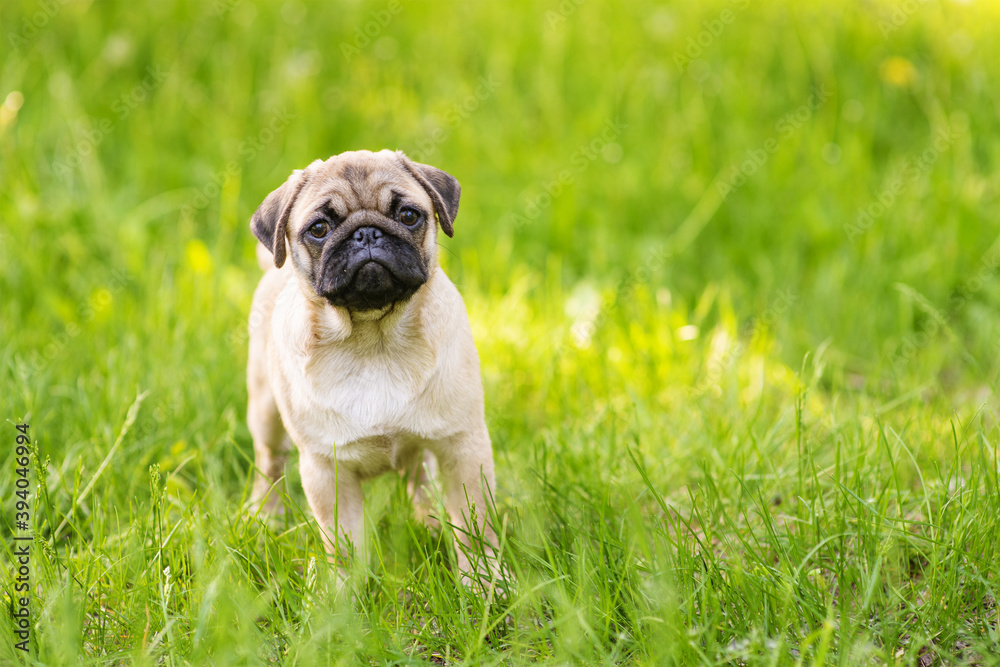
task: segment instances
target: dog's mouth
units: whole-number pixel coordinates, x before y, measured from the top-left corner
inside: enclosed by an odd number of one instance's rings
[[[395,303],[408,300],[426,281],[426,272],[410,265],[401,267],[396,263],[374,255],[367,258],[360,258],[348,263],[338,273],[339,280],[325,281],[334,283],[321,293],[331,305],[343,307],[356,311],[368,311],[381,310]]]
[[[390,269],[374,258],[358,266],[348,290],[343,290],[326,298],[336,305],[343,305],[356,310],[379,310],[392,303],[409,298],[415,292],[416,287],[404,285],[393,273]]]
[[[316,293],[326,298],[330,304],[356,311],[380,311],[395,303],[409,299],[428,279],[427,263],[412,235],[399,223],[369,212],[352,214],[322,245],[322,251],[315,255],[313,282]],[[350,222],[355,215],[357,220]]]

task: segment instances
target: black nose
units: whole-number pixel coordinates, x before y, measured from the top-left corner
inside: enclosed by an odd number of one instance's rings
[[[356,230],[353,235],[353,239],[361,245],[370,245],[383,236],[383,232],[375,227],[363,227]]]

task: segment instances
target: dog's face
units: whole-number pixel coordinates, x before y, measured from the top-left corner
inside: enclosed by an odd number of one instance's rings
[[[362,151],[343,153],[294,172],[287,182],[268,196],[251,219],[251,229],[263,245],[272,251],[276,266],[281,267],[286,260],[286,243],[296,272],[318,297],[353,311],[377,311],[410,298],[428,278],[436,263],[436,219],[447,236],[451,236],[460,196],[460,186],[455,178],[436,168],[412,162],[401,153],[384,150],[377,153]]]

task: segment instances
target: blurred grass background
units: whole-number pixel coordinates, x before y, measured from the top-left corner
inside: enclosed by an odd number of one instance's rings
[[[43,461],[35,523],[50,565],[38,568],[37,660],[48,665],[110,660],[232,663],[320,655],[388,661],[743,661],[915,660],[931,651],[958,661],[996,646],[997,522],[995,393],[998,370],[1000,127],[998,5],[986,2],[864,3],[446,2],[110,2],[9,0],[0,5],[0,373],[0,417],[31,422]],[[266,194],[311,160],[358,148],[396,148],[456,175],[464,188],[454,239],[443,239],[442,264],[465,296],[479,346],[504,507],[521,542],[510,543],[522,602],[474,611],[508,629],[484,644],[463,592],[444,594],[420,553],[435,539],[411,522],[391,480],[375,484],[371,511],[379,539],[396,545],[404,565],[376,579],[361,611],[342,600],[313,616],[306,562],[319,549],[303,513],[279,531],[239,512],[252,455],[245,420],[245,321],[259,272],[247,220]],[[973,593],[945,581],[932,604],[922,574],[979,546],[982,558],[961,571]],[[802,594],[797,563],[783,574],[772,550],[802,557],[829,549],[831,576],[818,572]],[[163,528],[172,539],[176,599],[165,595]],[[941,520],[931,544],[895,527]],[[0,477],[0,500],[12,527],[13,474]],[[149,392],[117,449],[112,449],[138,392]],[[787,511],[811,528],[803,533],[769,518]],[[602,557],[597,583],[583,576],[588,553]],[[887,519],[874,526],[860,501],[870,497]],[[948,495],[979,478],[978,496]],[[109,452],[111,465],[80,498]],[[967,592],[977,612],[954,611]],[[715,543],[706,533],[727,515]]]

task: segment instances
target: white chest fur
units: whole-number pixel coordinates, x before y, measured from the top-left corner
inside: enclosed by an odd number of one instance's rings
[[[270,365],[274,394],[287,429],[297,447],[341,460],[363,462],[379,467],[392,466],[400,451],[413,441],[442,439],[454,433],[467,415],[481,413],[481,386],[478,381],[478,361],[470,335],[460,335],[458,342],[431,335],[421,318],[429,309],[409,308],[381,319],[351,321],[350,315],[341,309],[305,303],[300,291],[290,284],[277,299],[271,323]],[[475,370],[475,385],[469,388],[461,369]],[[437,291],[445,294],[455,289],[445,277],[447,285]],[[457,324],[468,330],[465,319]]]

